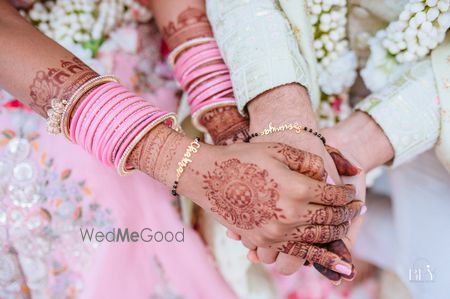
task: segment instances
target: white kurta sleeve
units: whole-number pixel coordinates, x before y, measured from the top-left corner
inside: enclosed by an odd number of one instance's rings
[[[207,13],[214,31],[214,34],[224,59],[230,70],[234,93],[241,113],[245,113],[244,109],[247,103],[260,94],[275,87],[291,83],[299,83],[308,89],[310,81],[308,77],[307,66],[305,60],[301,55],[297,41],[291,29],[290,24],[279,6],[272,0],[207,0]]]
[[[440,107],[435,80],[430,60],[426,60],[415,64],[396,81],[379,92],[371,95],[357,105],[357,109],[368,113],[378,124],[382,128],[389,139],[395,151],[395,156],[393,162],[393,167],[411,159],[434,146],[439,136],[440,122]]]

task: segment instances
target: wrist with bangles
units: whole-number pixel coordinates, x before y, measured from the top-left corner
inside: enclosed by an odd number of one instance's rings
[[[175,114],[164,111],[154,106],[149,102],[120,85],[114,76],[99,76],[91,79],[77,89],[68,100],[52,100],[52,107],[49,111],[48,126],[49,133],[53,134],[64,133],[65,137],[74,143],[78,144],[108,167],[114,166],[120,175],[127,175],[134,169],[128,169],[126,164],[129,154],[143,137],[158,125],[163,123],[172,128],[178,130]]]
[[[182,44],[173,50],[169,56],[170,63],[173,64],[176,78],[182,88],[187,94],[187,98],[191,113],[192,124],[201,132],[207,132],[207,130],[201,123],[200,118],[207,112],[217,108],[232,106],[236,106],[236,102],[233,96],[232,84],[230,74],[228,68],[222,60],[219,48],[212,37],[205,37],[190,40]]]

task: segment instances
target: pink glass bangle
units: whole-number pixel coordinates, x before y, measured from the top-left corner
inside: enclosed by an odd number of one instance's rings
[[[81,123],[85,116],[86,108],[89,105],[91,105],[94,98],[98,97],[99,94],[102,94],[111,88],[115,88],[113,82],[107,83],[97,87],[91,91],[81,103],[76,110],[73,116],[72,121],[70,127],[70,135],[73,142],[77,143],[77,139],[79,134],[79,130],[81,129],[80,123]]]
[[[165,114],[149,123],[145,128],[140,131],[128,146],[125,150],[123,154],[120,158],[117,168],[119,175],[124,176],[129,175],[135,169],[129,169],[125,166],[129,155],[134,148],[138,143],[143,138],[155,127],[160,124],[164,123],[165,125],[169,126],[178,131],[177,123],[176,118],[174,113],[165,113]]]
[[[143,129],[156,119],[168,113],[167,112],[161,111],[152,111],[151,113],[147,112],[147,117],[140,121],[136,123],[132,130],[125,135],[124,141],[120,143],[118,149],[113,151],[115,167],[117,168],[118,164],[126,149],[129,145]]]
[[[203,102],[216,95],[219,93],[232,88],[232,85],[230,80],[220,83],[209,89],[204,92],[196,98],[188,98],[189,105],[194,106],[198,105],[199,103]]]
[[[92,145],[92,149],[93,153],[98,153],[94,155],[96,155],[97,159],[101,160],[101,156],[99,153],[100,147],[104,147],[104,143],[106,142],[109,135],[109,129],[112,129],[113,124],[124,110],[133,105],[137,105],[136,102],[145,102],[144,100],[132,94],[127,94],[127,96],[116,99],[116,104],[112,110],[102,120],[101,124],[98,129],[97,133],[93,136]]]
[[[213,56],[209,56],[202,59],[198,59],[195,63],[189,64],[185,69],[183,68],[177,68],[175,69],[175,73],[176,77],[179,82],[184,81],[186,76],[203,65],[214,61],[221,60],[222,60],[222,58],[219,52],[217,55]]]
[[[86,135],[84,138],[85,143],[81,145],[90,153],[92,153],[92,143],[93,137],[97,130],[98,126],[102,121],[105,116],[109,113],[111,105],[114,101],[108,100],[115,90],[111,90],[98,99],[91,109],[90,113],[85,120],[86,131]],[[127,94],[121,90],[119,94],[114,93],[114,97],[116,97]]]
[[[95,119],[92,123],[89,128],[88,134],[86,136],[86,140],[87,144],[84,146],[87,148],[88,152],[92,153],[94,149],[94,141],[95,141],[102,137],[102,132],[104,132],[104,128],[110,123],[110,121],[114,116],[116,111],[120,108],[124,101],[126,101],[135,97],[132,93],[125,91],[119,91],[118,93],[108,100],[108,98],[105,105],[97,112],[96,111]]]
[[[85,101],[87,102],[85,107],[83,107],[79,119],[76,129],[76,135],[77,143],[79,143],[80,137],[80,133],[83,129],[87,129],[85,123],[86,119],[89,115],[93,105],[95,104],[95,102],[102,98],[105,94],[111,90],[116,89],[118,88],[118,84],[113,82],[114,83],[108,84],[99,90],[99,92],[92,96],[89,101]],[[79,144],[82,145],[84,144]]]
[[[210,85],[208,84],[209,82],[208,81],[215,79],[215,78],[220,76],[225,75],[229,78],[229,75],[228,70],[223,70],[221,71],[217,71],[203,76],[198,79],[190,84],[189,88],[186,89],[188,94],[194,93],[196,89],[201,87],[203,85]]]
[[[211,49],[218,49],[217,43],[215,42],[209,42],[211,43],[206,43],[196,46],[192,47],[184,52],[179,57],[176,61],[175,66],[179,65],[177,66],[183,65],[194,56],[195,56],[200,53]]]
[[[111,145],[119,140],[121,131],[121,127],[126,120],[127,120],[127,116],[132,115],[136,110],[140,110],[145,105],[145,101],[140,101],[138,100],[132,104],[128,105],[125,109],[118,113],[117,117],[114,120],[111,126],[108,127],[105,131],[105,137],[102,143],[100,143],[99,147],[101,162],[109,166],[113,165],[109,158],[111,157],[111,153],[107,151],[111,151]]]
[[[132,135],[133,133],[133,129],[141,123],[147,119],[152,119],[157,115],[159,110],[155,110],[153,106],[148,105],[147,107],[143,107],[143,109],[131,115],[126,119],[121,127],[118,131],[117,137],[117,141],[113,144],[111,146],[108,150],[108,154],[110,154],[110,158],[115,166],[118,162],[117,154],[125,141],[126,143],[127,136]]]
[[[221,91],[222,90],[217,87],[221,84],[225,82],[230,82],[231,85],[231,83],[229,75],[225,75],[221,75],[214,78],[210,80],[206,83],[201,85],[196,89],[192,92],[188,94],[190,99],[195,99],[199,97],[206,92],[213,90],[213,89],[217,91],[216,93]]]

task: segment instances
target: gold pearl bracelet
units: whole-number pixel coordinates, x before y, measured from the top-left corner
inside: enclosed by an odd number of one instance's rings
[[[252,138],[260,136],[268,135],[279,132],[288,131],[294,131],[295,133],[299,133],[306,132],[311,134],[317,137],[322,141],[325,146],[326,142],[326,138],[316,131],[310,128],[300,125],[296,122],[295,123],[291,123],[285,124],[278,126],[273,126],[272,123],[269,123],[268,127],[262,131],[258,133],[253,133],[248,137],[246,141],[249,142]]]

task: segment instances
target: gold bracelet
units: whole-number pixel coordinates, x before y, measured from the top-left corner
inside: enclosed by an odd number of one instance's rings
[[[200,147],[200,140],[198,137],[188,145],[184,154],[183,157],[179,163],[178,161],[178,166],[176,172],[176,179],[174,182],[173,188],[171,192],[173,196],[178,196],[177,191],[179,180],[182,174],[187,167],[192,161],[191,159],[190,159],[193,154],[197,153]]]
[[[281,125],[276,127],[271,124],[273,123],[269,123],[268,128],[267,128],[262,131],[258,133],[253,133],[248,137],[247,142],[251,140],[253,138],[259,136],[269,135],[277,132],[288,131],[295,131],[295,133],[299,133],[304,132],[310,133],[317,137],[322,141],[325,146],[326,142],[326,138],[316,131],[310,128],[303,126],[299,125],[296,121],[295,123],[290,123]]]
[[[158,118],[153,121],[140,132],[130,143],[125,150],[122,156],[119,161],[117,168],[117,171],[120,176],[126,176],[132,173],[136,169],[126,169],[126,163],[129,156],[131,152],[147,133],[151,131],[155,127],[160,124],[170,119],[171,121],[171,129],[179,130],[175,113],[168,113]]]
[[[79,87],[72,95],[69,99],[59,99],[55,98],[51,100],[51,106],[52,108],[48,110],[47,130],[51,135],[56,135],[63,132],[67,139],[70,140],[69,126],[68,124],[69,116],[72,112],[72,110],[78,101],[86,92],[95,87],[101,84],[108,82],[118,82],[118,79],[112,76],[96,76],[98,77],[92,78]]]

